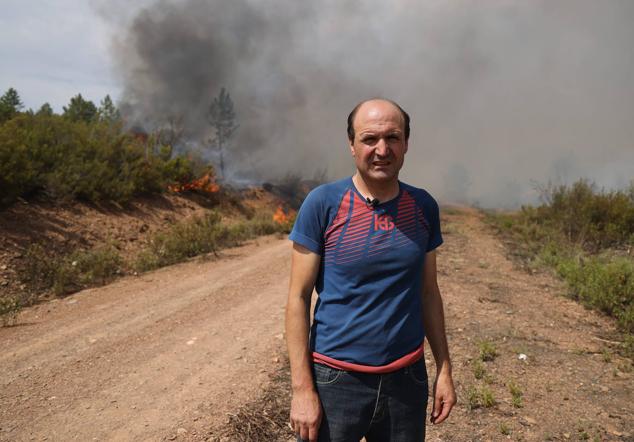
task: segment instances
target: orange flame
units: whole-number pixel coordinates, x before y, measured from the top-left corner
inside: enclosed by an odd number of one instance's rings
[[[274,215],[273,216],[273,221],[279,224],[284,224],[290,221],[291,217],[290,215],[285,213],[282,207],[283,206],[278,206],[276,211]]]
[[[217,192],[220,190],[220,186],[216,183],[213,177],[208,173],[204,175],[204,176],[189,183],[172,185],[167,186],[169,190],[176,193],[192,190],[200,190],[204,192],[211,193]]]

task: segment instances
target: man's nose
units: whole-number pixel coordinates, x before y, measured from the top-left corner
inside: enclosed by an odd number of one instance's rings
[[[389,146],[387,140],[384,138],[380,138],[377,143],[376,146],[376,154],[380,156],[387,156],[389,153]]]

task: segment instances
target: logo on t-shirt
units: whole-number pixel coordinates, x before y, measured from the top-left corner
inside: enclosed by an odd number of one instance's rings
[[[392,217],[387,214],[378,214],[374,213],[374,230],[376,231],[381,230],[385,231],[389,231],[393,230],[394,226],[394,221],[393,223]]]

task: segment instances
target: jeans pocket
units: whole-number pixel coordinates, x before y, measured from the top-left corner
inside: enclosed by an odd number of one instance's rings
[[[428,386],[428,377],[426,368],[424,358],[422,358],[407,368],[411,379],[418,385],[423,385]]]
[[[313,371],[315,383],[319,385],[327,385],[335,383],[339,378],[343,372],[343,370],[336,369],[322,364],[314,363],[313,366]]]

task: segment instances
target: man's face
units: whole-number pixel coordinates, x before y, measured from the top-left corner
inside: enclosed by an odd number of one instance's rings
[[[351,152],[358,170],[365,180],[380,181],[391,181],[398,178],[398,173],[403,164],[405,154],[408,147],[403,128],[404,121],[400,111],[391,103],[380,100],[374,100],[364,103],[358,110],[353,123],[355,134],[354,140],[350,144]]]

